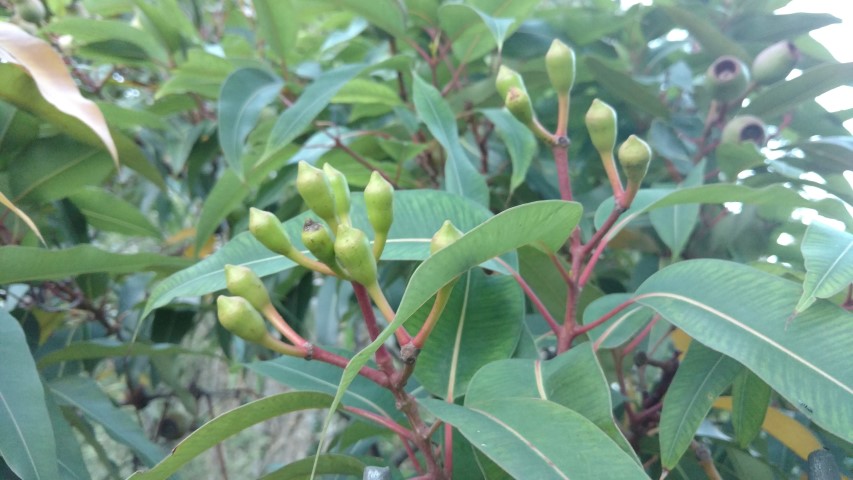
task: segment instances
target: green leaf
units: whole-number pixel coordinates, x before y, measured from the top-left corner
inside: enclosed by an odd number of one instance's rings
[[[45,398],[48,411],[53,429],[56,446],[57,463],[60,476],[63,480],[84,480],[92,478],[86,466],[77,437],[50,393],[46,393]]]
[[[216,99],[221,91],[221,86],[233,69],[231,62],[220,57],[199,49],[193,49],[188,52],[187,60],[179,65],[173,72],[173,76],[161,84],[154,98],[158,100],[170,95],[189,94],[196,94],[209,99]],[[135,0],[140,3],[147,0]]]
[[[351,11],[367,20],[370,23],[396,37],[405,37],[406,33],[406,16],[405,11],[401,8],[401,4],[395,0],[374,0],[367,2],[360,0],[331,0],[330,2]]]
[[[277,75],[263,69],[247,67],[235,71],[228,76],[223,83],[218,102],[218,136],[223,153],[227,162],[237,174],[242,177],[243,169],[241,158],[245,147],[244,143],[246,138],[256,124],[263,108],[277,97],[284,83]]]
[[[693,342],[684,359],[679,366],[675,376],[664,398],[660,424],[660,432],[661,462],[665,469],[673,469],[689,446],[702,421],[709,412],[714,401],[734,380],[743,369],[739,363],[724,355],[708,348],[697,342]]]
[[[73,360],[96,359],[112,357],[139,356],[151,357],[161,355],[174,357],[178,354],[210,355],[205,353],[188,350],[173,344],[164,343],[160,344],[127,343],[114,339],[98,339],[89,341],[76,341],[63,348],[51,351],[38,359],[38,367],[42,368],[55,363]]]
[[[485,109],[480,111],[494,124],[496,133],[506,146],[512,165],[512,173],[510,181],[510,193],[523,183],[532,160],[536,156],[537,144],[534,134],[505,109]]]
[[[164,460],[148,471],[134,473],[128,480],[166,480],[188,462],[227,438],[263,421],[292,412],[310,409],[327,408],[331,402],[331,397],[323,393],[311,392],[289,392],[263,398],[231,410],[211,420],[181,441]]]
[[[596,349],[610,349],[617,348],[628,342],[631,338],[647,325],[652,317],[652,313],[648,308],[634,306],[626,309],[588,332],[589,337]],[[604,296],[593,301],[583,312],[583,325],[594,322],[624,302],[630,300],[631,294],[616,293]]]
[[[594,75],[597,81],[611,94],[635,106],[641,110],[655,117],[668,118],[670,114],[669,110],[656,95],[650,92],[648,87],[640,84],[628,75],[610,67],[596,57],[588,56],[585,61],[587,67]]]
[[[472,408],[462,407],[434,399],[424,399],[420,403],[440,419],[454,426],[476,447],[515,478],[554,478],[578,480],[608,478],[631,479],[648,479],[640,465],[624,452],[591,422],[576,412],[550,401],[532,398],[499,398]]]
[[[253,0],[260,35],[282,61],[290,62],[296,45],[299,28],[299,16],[298,11],[294,4],[293,0]]]
[[[561,274],[547,254],[533,247],[523,247],[518,250],[519,258],[519,272],[530,287],[537,295],[553,318],[558,319],[564,318],[566,305],[567,290],[565,281]]]
[[[86,218],[89,224],[98,229],[129,235],[148,236],[156,238],[161,238],[161,232],[136,206],[100,188],[94,187],[87,187],[72,194],[70,199]]]
[[[333,98],[332,103],[358,104],[362,103],[369,104],[385,105],[391,107],[397,106],[402,103],[398,94],[391,87],[373,80],[355,78],[341,88]]]
[[[11,192],[16,201],[26,200],[30,202],[48,202],[66,197],[88,185],[99,184],[114,171],[114,166],[105,152],[60,136],[56,136],[33,143],[16,158],[9,168]]]
[[[635,302],[652,308],[696,340],[736,360],[748,368],[794,405],[809,405],[809,410],[802,412],[819,425],[849,442],[853,439],[853,370],[847,367],[853,363],[853,337],[849,334],[853,314],[822,300],[787,325],[800,293],[800,285],[740,264],[717,260],[691,260],[672,265],[650,276],[636,292]]]
[[[414,86],[413,99],[417,112],[433,136],[444,148],[447,156],[444,173],[446,190],[469,198],[483,205],[488,207],[488,191],[485,180],[473,166],[459,141],[455,118],[449,106],[434,87],[421,79],[418,75],[413,75]]]
[[[361,477],[366,465],[360,460],[354,457],[347,455],[330,453],[319,455],[318,458],[317,468],[314,473],[318,475],[339,475]],[[291,463],[260,478],[260,480],[306,480],[311,477],[314,458],[309,457]]]
[[[470,37],[475,28],[484,25],[492,37],[494,44],[500,53],[506,37],[516,20],[512,18],[499,18],[493,17],[470,5],[450,3],[439,8],[438,13],[442,27],[454,39],[466,36]],[[480,45],[489,45],[483,40]],[[478,45],[477,48],[485,48]]]
[[[50,480],[59,478],[57,468],[57,453],[53,430],[45,401],[44,390],[34,361],[30,353],[24,333],[18,321],[7,313],[4,309],[0,309],[0,388],[0,432],[0,456],[15,474],[24,479]]]
[[[737,178],[738,173],[744,170],[764,165],[765,161],[765,157],[754,143],[750,142],[740,142],[738,143],[724,143],[719,145],[716,149],[715,156],[721,172],[725,174],[726,179],[732,181]]]
[[[772,391],[768,385],[756,375],[748,370],[744,370],[734,381],[732,389],[732,423],[738,445],[745,449],[760,433],[766,414]]]
[[[61,404],[73,407],[79,410],[92,421],[101,425],[112,438],[128,447],[147,465],[154,465],[165,456],[165,452],[157,445],[148,439],[139,425],[126,413],[114,405],[111,400],[100,388],[98,384],[89,378],[72,376],[55,379],[49,383],[50,390]]]
[[[853,235],[847,232],[838,230],[816,221],[811,223],[807,229],[801,245],[806,271],[806,275],[803,287],[803,292],[795,308],[797,314],[805,310],[819,298],[828,298],[849,286],[853,280]]]
[[[747,62],[751,62],[751,57],[745,49],[736,42],[730,39],[720,32],[709,19],[703,16],[696,15],[685,9],[672,6],[663,6],[661,8],[665,11],[674,22],[685,28],[695,37],[705,50],[715,57],[726,55],[731,55]]]
[[[462,8],[453,4],[446,4],[439,7],[438,12],[439,23],[443,31],[447,33],[453,44],[453,56],[463,64],[470,63],[486,54],[502,42],[496,40],[514,32],[533,12],[538,2],[534,0],[475,0],[465,4]],[[514,23],[509,23],[507,19],[512,19]]]
[[[652,210],[649,215],[650,220],[658,235],[670,250],[673,259],[678,259],[686,246],[695,227],[698,222],[700,208],[698,204],[685,204]],[[699,186],[703,183],[705,171],[705,161],[700,161],[678,187],[682,188]]]
[[[841,22],[839,18],[826,13],[800,13],[783,15],[767,13],[748,12],[733,19],[729,27],[730,35],[735,39],[741,42],[760,42],[768,45],[774,42],[794,39],[811,31],[822,27]]]
[[[254,167],[256,171],[277,155],[305,130],[328,104],[337,92],[348,82],[366,69],[365,65],[358,64],[354,65],[348,65],[323,73],[306,88],[295,103],[282,113],[276,122],[269,136],[264,154]]]
[[[394,200],[395,221],[389,233],[389,238],[382,256],[382,261],[407,260],[422,260],[429,256],[429,244],[432,236],[445,220],[449,219],[459,228],[464,231],[471,229],[492,215],[488,210],[462,197],[434,190],[395,191]],[[236,236],[218,251],[195,265],[168,278],[154,288],[145,310],[145,316],[152,310],[167,304],[173,299],[182,296],[199,296],[225,288],[224,264],[246,265],[262,277],[296,267],[293,262],[266,249],[247,231]],[[351,219],[354,226],[366,232],[371,231],[361,194],[352,194]],[[301,242],[301,232],[305,219],[312,215],[309,211],[283,223],[292,241],[297,248],[307,253]]]
[[[433,395],[443,398],[456,398],[465,395],[470,380],[480,368],[494,361],[510,358],[515,350],[523,326],[524,304],[523,292],[511,276],[487,276],[480,270],[471,270],[458,281],[438,322],[418,356],[414,375],[424,388]],[[430,309],[425,306],[405,325],[414,336],[423,324]]]
[[[136,273],[141,271],[172,272],[191,264],[191,260],[149,253],[127,254],[119,254],[105,251],[90,245],[77,245],[79,246],[58,250],[50,250],[32,247],[12,246],[0,246],[0,264],[5,266],[0,272],[0,284],[4,284],[40,280],[58,280],[81,274],[101,272],[110,273]]]
[[[772,85],[759,92],[744,109],[744,113],[767,118],[785,113],[804,101],[812,100],[816,97],[834,88],[850,84],[853,73],[853,62],[849,63],[837,63],[819,65],[804,71],[799,77]]]
[[[318,361],[307,361],[301,358],[283,356],[273,360],[249,363],[247,368],[258,374],[276,381],[296,391],[310,391],[333,395],[337,389],[337,383],[341,373],[341,368],[330,364]],[[344,405],[354,407],[373,412],[388,419],[399,419],[401,414],[395,407],[395,399],[388,390],[381,387],[366,378],[358,376],[353,384],[352,388],[346,392],[343,401]]]
[[[204,202],[196,226],[195,250],[198,252],[226,216],[241,206],[250,192],[250,187],[239,175],[235,170],[229,169],[217,180]]]
[[[155,59],[164,63],[168,60],[166,53],[155,37],[145,31],[135,27],[130,22],[115,20],[100,20],[77,17],[65,17],[57,21],[53,21],[45,26],[44,31],[60,35],[71,35],[75,45],[82,46],[98,42],[119,41],[135,46],[147,56],[146,60]]]
[[[430,256],[418,267],[410,279],[396,314],[395,320],[369,345],[356,354],[344,370],[333,405],[336,408],[345,392],[360,370],[370,359],[375,351],[401,326],[445,285],[464,272],[488,260],[516,249],[524,245],[536,245],[554,252],[564,243],[580,218],[582,208],[578,203],[552,200],[529,203],[508,209],[491,218],[464,235],[455,242]],[[323,429],[325,433],[331,418],[327,416]]]
[[[199,41],[195,28],[189,19],[184,13],[176,0],[132,0],[136,7],[140,9],[144,15],[143,20],[147,20],[164,45],[173,53],[184,50],[189,44]]]

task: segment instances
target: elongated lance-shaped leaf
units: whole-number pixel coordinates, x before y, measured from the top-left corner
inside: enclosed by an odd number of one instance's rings
[[[377,349],[422,306],[436,294],[438,290],[462,273],[490,259],[529,244],[535,244],[553,252],[563,244],[580,219],[582,208],[578,203],[553,200],[530,203],[511,208],[493,217],[464,235],[455,242],[432,255],[419,266],[412,276],[397,311],[395,320],[369,345],[354,356],[345,369],[332,408],[337,408],[344,393],[360,370],[370,359]],[[324,434],[332,417],[328,416],[324,424]]]
[[[813,222],[807,229],[801,245],[806,271],[806,275],[803,287],[803,293],[796,307],[796,313],[801,312],[810,306],[818,298],[827,298],[847,287],[853,282],[853,234],[835,229],[819,222]]]
[[[735,380],[732,387],[732,424],[737,442],[742,448],[746,448],[759,434],[766,415],[772,391],[766,383],[750,371],[745,369]]]
[[[710,410],[715,399],[728,387],[743,368],[738,362],[697,342],[693,342],[683,361],[679,366],[675,376],[665,396],[661,415],[660,428],[661,460],[663,466],[668,469],[674,468],[690,444],[702,421]]]
[[[241,178],[243,174],[241,158],[243,152],[245,139],[254,127],[263,108],[276,98],[284,83],[278,76],[266,70],[250,67],[237,70],[228,76],[222,86],[218,101],[218,136],[225,160]]]
[[[148,471],[137,471],[128,480],[166,480],[188,462],[225,439],[263,421],[288,413],[308,409],[327,408],[331,402],[331,396],[316,392],[288,392],[260,399],[229,411],[211,420],[188,436],[177,445],[169,456]]]
[[[853,336],[850,331],[853,314],[825,301],[819,301],[795,320],[786,325],[800,293],[800,285],[737,263],[716,260],[692,260],[676,264],[659,271],[644,282],[636,292],[635,302],[650,307],[699,342],[738,361],[749,369],[821,427],[848,441],[853,441],[853,368]]]
[[[436,89],[418,76],[414,75],[414,86],[413,99],[417,112],[426,125],[430,132],[446,151],[447,159],[445,163],[445,186],[446,190],[469,198],[483,205],[488,207],[488,190],[483,176],[478,173],[468,158],[459,140],[455,117],[451,109]]]
[[[4,310],[0,308],[0,393],[0,456],[17,476],[27,479],[54,480],[59,478],[57,467],[57,455],[53,430],[45,401],[44,390],[34,361],[27,346],[26,338],[19,322]]]
[[[673,258],[679,258],[683,250],[686,246],[695,227],[698,222],[700,209],[700,204],[682,204],[669,207],[655,209],[649,212],[651,222],[662,241],[669,247]],[[681,188],[693,187],[701,185],[705,174],[705,164],[704,160],[697,164],[680,185]]]
[[[495,125],[495,131],[506,146],[512,165],[512,173],[510,181],[510,193],[523,183],[532,160],[536,154],[538,144],[532,132],[518,120],[506,109],[485,109],[480,111]]]
[[[755,96],[750,103],[744,110],[744,113],[765,117],[778,115],[793,108],[803,102],[811,100],[820,95],[839,86],[848,85],[853,74],[853,62],[836,64],[832,63],[816,66],[805,71],[798,77],[791,80],[777,83],[768,87]]]

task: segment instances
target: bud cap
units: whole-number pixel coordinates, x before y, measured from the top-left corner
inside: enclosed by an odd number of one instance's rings
[[[300,161],[298,165],[298,171],[296,184],[299,192],[308,207],[320,217],[331,225],[337,225],[336,206],[335,197],[329,180],[324,171],[312,166],[306,162]]]
[[[302,242],[317,259],[326,264],[331,266],[336,265],[335,261],[334,244],[328,229],[324,224],[315,222],[310,218],[305,221],[302,232]]]
[[[347,180],[344,174],[328,163],[323,164],[323,170],[329,181],[335,200],[335,211],[339,218],[348,218],[351,204],[351,196]]]
[[[245,299],[241,297],[219,296],[217,299],[217,309],[219,322],[228,331],[247,341],[255,343],[261,343],[268,334],[264,320],[256,309]]]
[[[523,79],[519,73],[512,69],[504,65],[500,65],[496,80],[496,88],[500,96],[505,99],[510,89],[514,87],[526,92],[526,90]]]
[[[615,146],[617,133],[617,115],[615,110],[608,104],[598,99],[594,99],[585,116],[585,122],[592,142],[597,151],[602,155],[611,155]]]
[[[363,285],[368,286],[376,282],[378,276],[376,262],[370,244],[364,232],[356,228],[345,225],[340,225],[334,245],[334,250],[337,262],[344,269],[351,279]]]
[[[464,235],[463,233],[454,226],[450,220],[445,220],[441,227],[435,233],[431,240],[430,247],[430,254],[434,254],[449,245],[455,242]]]
[[[631,135],[620,147],[618,153],[618,158],[629,184],[639,185],[645,176],[651,159],[652,153],[651,149],[647,143],[635,135]]]
[[[235,265],[225,265],[226,284],[229,291],[233,294],[246,299],[255,309],[262,311],[271,304],[270,298],[268,293],[260,278],[248,267]]]
[[[575,75],[575,54],[573,50],[560,40],[555,39],[547,53],[545,59],[547,72],[551,83],[558,94],[568,94],[573,86]]]
[[[364,192],[364,200],[368,219],[375,232],[381,235],[385,235],[389,230],[393,221],[393,204],[394,188],[379,172],[373,171]]]
[[[288,255],[293,249],[292,243],[278,218],[274,214],[253,207],[250,209],[249,222],[249,230],[256,239],[267,248],[272,251],[281,255]]]

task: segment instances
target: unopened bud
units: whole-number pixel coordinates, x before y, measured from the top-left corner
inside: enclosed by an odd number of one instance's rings
[[[326,162],[322,167],[328,179],[334,196],[336,213],[339,219],[348,221],[351,203],[350,196],[350,191],[347,180],[344,174]]]
[[[592,142],[597,151],[603,156],[611,156],[615,146],[617,134],[617,115],[615,110],[608,104],[598,99],[594,99],[585,116],[585,122]]]
[[[379,172],[374,171],[371,175],[368,183],[364,191],[364,200],[368,219],[376,235],[386,236],[393,222],[393,204],[394,188]]]
[[[639,186],[646,174],[652,155],[651,149],[647,143],[635,135],[631,135],[620,147],[618,151],[618,159],[628,182],[629,187],[632,184]]]
[[[511,68],[501,65],[496,78],[496,88],[501,98],[505,99],[510,89],[514,87],[519,89],[524,92],[526,92],[524,82],[520,74]]]
[[[228,331],[247,341],[254,343],[261,343],[269,334],[266,328],[265,322],[259,312],[245,299],[241,297],[219,296],[217,300],[217,311],[220,324]]]
[[[281,223],[274,214],[261,210],[255,208],[251,208],[249,218],[249,230],[256,239],[267,248],[272,251],[281,255],[289,256],[294,248],[284,228]]]
[[[316,258],[327,265],[332,266],[336,265],[335,261],[334,244],[328,229],[324,224],[315,222],[310,219],[306,219],[302,232],[302,242]]]
[[[268,293],[260,278],[249,267],[234,265],[225,265],[226,284],[229,291],[233,294],[244,298],[256,309],[262,311],[271,304],[270,298]]]
[[[575,54],[573,50],[560,40],[555,39],[547,53],[545,59],[547,72],[551,83],[558,95],[568,95],[573,85],[575,77]]]
[[[747,67],[737,58],[730,56],[722,56],[715,61],[709,68],[706,74],[706,81],[713,98],[720,101],[727,102],[737,99],[746,92],[749,82],[749,73]]]
[[[785,79],[793,69],[800,57],[800,53],[797,47],[790,41],[785,40],[776,43],[762,50],[755,58],[752,64],[752,73],[756,83],[762,85],[768,85],[776,82]]]
[[[345,271],[351,279],[365,286],[373,285],[377,280],[378,275],[376,262],[366,234],[357,228],[341,225],[338,230],[334,246],[334,250],[337,262]]]
[[[454,226],[450,220],[446,220],[432,238],[430,244],[430,254],[434,254],[449,245],[455,242],[464,235],[463,233]]]
[[[528,127],[534,126],[534,114],[531,100],[526,92],[516,87],[511,87],[508,92],[505,98],[505,103],[506,107],[515,118]]]
[[[743,115],[741,116],[736,116],[729,121],[722,130],[720,142],[724,144],[727,143],[737,143],[747,141],[753,142],[760,147],[764,145],[766,138],[765,126],[763,122],[760,118],[749,115]]]
[[[329,180],[323,170],[317,168],[312,166],[306,162],[300,161],[298,165],[298,172],[296,184],[299,192],[308,207],[329,224],[333,228],[337,227],[338,220],[336,214],[336,203],[334,194]]]

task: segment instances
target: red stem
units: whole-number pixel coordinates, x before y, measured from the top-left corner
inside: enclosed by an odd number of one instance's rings
[[[657,322],[660,317],[656,315],[641,332],[623,349],[622,354],[623,356],[627,355],[634,350],[645,337],[648,336],[654,326]]]
[[[351,282],[358,303],[361,310],[368,333],[372,342],[379,336],[380,332],[369,296],[364,286],[356,282]],[[376,350],[375,357],[377,364],[384,373],[389,381],[394,377],[395,371],[393,364],[393,360],[385,345],[382,345]]]
[[[391,430],[406,440],[414,440],[414,433],[398,424],[391,419],[366,410],[355,407],[347,406],[343,406],[343,409],[348,412],[369,420]]]
[[[634,303],[635,300],[632,298],[624,302],[608,312],[608,313],[588,324],[576,326],[572,333],[576,336],[585,333],[591,330],[612,318],[626,308]]]
[[[453,466],[453,458],[452,449],[453,445],[452,434],[452,425],[445,423],[444,428],[444,446],[445,450],[444,455],[444,470],[447,478],[451,478]]]
[[[580,252],[580,258],[585,258],[593,248],[597,246],[597,245],[613,226],[621,215],[626,209],[614,204],[614,207],[610,214],[603,224],[583,247]]]
[[[552,147],[552,152],[554,157],[558,175],[558,181],[561,197],[562,200],[571,201],[573,198],[571,184],[569,176],[569,168],[568,145],[558,144]]]
[[[554,333],[558,334],[560,330],[560,327],[542,302],[526,281],[522,278],[520,274],[507,264],[504,260],[499,257],[495,257],[495,260],[506,268],[521,287],[526,295],[549,325]]]
[[[331,364],[345,369],[349,362],[346,358],[323,349],[317,346],[311,346],[311,359]],[[379,385],[385,388],[390,388],[390,381],[388,375],[370,367],[365,366],[360,369],[359,374]]]
[[[567,285],[572,283],[569,272],[565,269],[557,255],[553,253],[549,253],[549,257],[556,268]]]

